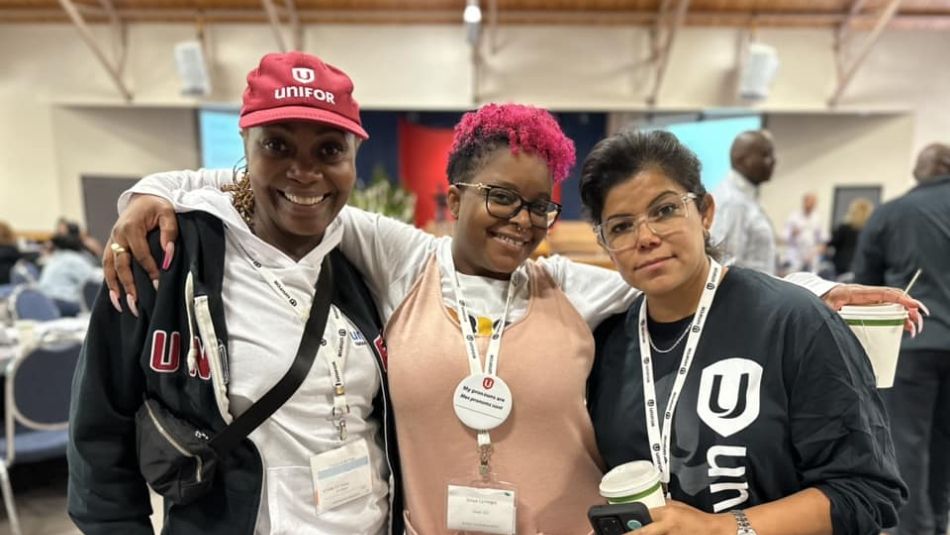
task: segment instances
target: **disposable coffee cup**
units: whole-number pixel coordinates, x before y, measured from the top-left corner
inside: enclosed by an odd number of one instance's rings
[[[633,461],[616,467],[602,477],[599,487],[599,492],[610,504],[616,504],[638,502],[642,503],[648,508],[662,507],[666,504],[660,479],[660,474],[651,461]]]
[[[26,348],[32,347],[36,342],[36,326],[37,322],[33,320],[17,320],[15,323],[15,327],[17,332],[18,342],[21,347]]]
[[[859,340],[868,356],[876,378],[877,388],[889,388],[893,386],[899,356],[904,323],[908,316],[907,312],[902,306],[895,304],[883,304],[885,305],[846,306],[841,309],[840,314]]]

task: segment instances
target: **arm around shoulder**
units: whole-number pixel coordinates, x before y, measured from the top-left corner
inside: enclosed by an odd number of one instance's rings
[[[400,304],[440,242],[435,236],[405,223],[382,215],[347,206],[338,216],[343,224],[343,236],[339,248],[351,263],[363,274],[370,288],[384,310],[393,309]]]
[[[117,203],[117,209],[120,214],[125,210],[134,195],[141,194],[161,197],[171,202],[181,193],[208,187],[217,189],[234,181],[234,171],[225,169],[202,169],[195,170],[181,170],[161,172],[148,175],[139,180],[132,188],[122,193]]]

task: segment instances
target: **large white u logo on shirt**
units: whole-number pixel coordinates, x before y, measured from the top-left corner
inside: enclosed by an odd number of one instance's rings
[[[731,358],[720,361],[705,368],[702,373],[697,404],[697,412],[701,420],[721,436],[728,437],[744,429],[757,419],[760,409],[760,391],[762,371],[761,365],[749,359]]]

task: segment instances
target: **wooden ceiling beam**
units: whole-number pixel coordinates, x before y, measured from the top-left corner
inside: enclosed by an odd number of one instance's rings
[[[655,61],[660,57],[662,45],[661,44],[664,28],[663,23],[667,17],[673,0],[661,0],[658,7],[658,11],[652,29],[652,45],[651,58]]]
[[[282,25],[278,11],[272,0],[262,0],[262,3],[278,48],[282,52],[287,52],[288,50],[282,31]]]
[[[107,72],[126,102],[131,102],[132,98],[132,93],[127,87],[122,79],[121,72],[118,65],[114,65],[108,58],[97,42],[79,10],[72,0],[58,0],[64,10],[75,26],[81,37]]]
[[[686,26],[713,27],[728,26],[748,26],[754,20],[758,27],[806,27],[837,28],[849,17],[847,12],[811,12],[790,13],[774,11],[760,11],[756,13],[737,11],[728,12],[690,9],[683,23]],[[458,10],[434,9],[404,10],[308,9],[298,6],[297,13],[301,24],[457,24],[459,19]],[[653,26],[657,23],[657,11],[620,11],[518,10],[504,9],[498,15],[498,25],[548,24],[552,25]],[[120,8],[116,12],[125,24],[136,22],[193,22],[201,15],[207,23],[259,23],[268,21],[266,14],[260,9],[170,9]],[[891,22],[890,28],[947,31],[950,27],[950,10],[946,13],[897,13]],[[32,8],[26,9],[0,9],[0,23],[50,22],[70,22],[61,10]],[[870,30],[878,18],[867,13],[857,13],[849,24],[852,29]],[[87,24],[108,22],[107,14],[97,5],[83,9],[77,6],[86,16]]]
[[[860,13],[867,2],[867,0],[853,0],[853,1],[848,13],[845,18],[839,25],[837,31],[837,37],[842,43],[846,42],[849,36],[850,28],[851,24]]]
[[[299,15],[295,0],[284,0],[285,2],[287,12],[291,31],[293,49],[299,51],[303,49],[303,33]]]
[[[127,56],[127,29],[111,0],[98,0],[106,14],[113,28],[114,38],[114,45],[115,65],[117,70],[120,74],[124,72],[125,64]]]
[[[656,67],[654,79],[654,84],[651,92],[647,99],[647,104],[651,106],[656,105],[665,75],[677,32],[682,26],[684,21],[690,4],[690,0],[678,0],[673,17],[665,31],[665,43],[660,51],[660,55],[656,60]]]
[[[852,63],[844,72],[843,76],[839,77],[837,85],[828,102],[831,107],[837,106],[844,92],[852,80],[857,71],[865,61],[882,34],[884,30],[893,19],[900,5],[901,0],[891,0],[879,16],[872,31],[865,40],[859,52]]]

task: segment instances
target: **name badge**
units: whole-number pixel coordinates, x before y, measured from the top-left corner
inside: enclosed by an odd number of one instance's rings
[[[495,428],[505,422],[512,409],[512,397],[510,389],[500,377],[485,374],[469,375],[459,383],[455,391],[453,403],[456,414],[460,421],[472,430],[487,431]]]
[[[504,535],[514,535],[516,531],[516,509],[515,492],[511,490],[473,487],[454,485],[448,485],[447,528],[453,530]]]
[[[341,505],[368,495],[372,492],[372,479],[368,445],[364,438],[311,457],[311,467],[315,493],[314,498],[316,502],[318,514],[335,508]]]

